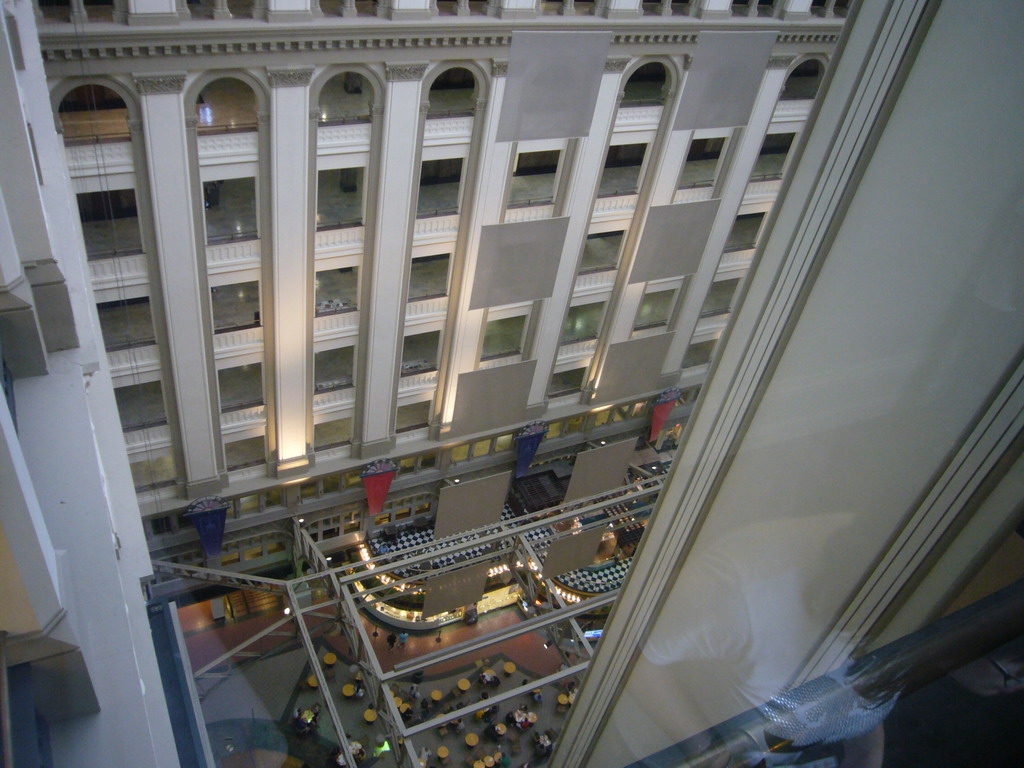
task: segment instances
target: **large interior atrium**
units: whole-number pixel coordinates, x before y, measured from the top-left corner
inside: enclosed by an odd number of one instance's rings
[[[0,81],[0,352],[5,396],[0,411],[0,768],[102,765],[172,768],[505,768],[896,768],[913,765],[1020,766],[1024,740],[1006,735],[1024,713],[1024,321],[1024,214],[1021,209],[1024,15],[1012,0],[745,0],[530,2],[523,0],[4,0]],[[947,716],[971,724],[971,740],[939,725]],[[963,62],[985,54],[988,83]]]

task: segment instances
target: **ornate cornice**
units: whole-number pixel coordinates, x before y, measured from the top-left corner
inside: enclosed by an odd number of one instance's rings
[[[424,63],[420,64],[386,65],[386,79],[389,81],[414,81],[422,79],[428,65]]]
[[[767,69],[787,69],[790,65],[797,57],[796,55],[779,55],[777,56],[771,56],[768,60],[767,65]]]
[[[604,69],[604,73],[620,73],[624,71],[630,60],[629,58],[613,58],[605,60]]]
[[[271,87],[285,87],[304,86],[308,85],[311,79],[313,72],[313,68],[293,69],[273,69],[267,68],[267,74]]]
[[[134,83],[137,92],[141,94],[158,94],[181,93],[186,77],[186,73],[166,73],[168,74],[135,76]]]
[[[503,77],[507,75],[508,64],[508,60],[492,60],[491,65],[491,75],[494,77]]]

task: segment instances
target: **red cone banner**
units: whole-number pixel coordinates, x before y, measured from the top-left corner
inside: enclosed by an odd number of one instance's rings
[[[367,466],[361,474],[367,497],[369,514],[375,517],[381,513],[391,485],[397,471],[397,466],[391,460],[378,460]]]

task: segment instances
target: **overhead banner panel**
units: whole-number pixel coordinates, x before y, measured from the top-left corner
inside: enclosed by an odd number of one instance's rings
[[[542,578],[551,578],[566,572],[578,569],[592,564],[598,551],[605,528],[600,527],[556,540],[550,545],[545,560],[542,572]]]
[[[486,584],[488,571],[492,564],[485,562],[439,576],[428,581],[424,590],[423,617],[425,619],[444,612],[453,611],[477,601],[482,597]]]
[[[692,57],[691,64],[687,74],[673,130],[687,130],[744,126],[748,123],[756,96],[766,70],[769,58],[776,42],[777,32],[750,31],[746,32],[700,32]]]
[[[563,503],[595,495],[621,487],[625,483],[624,476],[635,449],[636,439],[630,439],[579,452],[576,456],[572,477]]]
[[[500,521],[502,511],[508,491],[512,472],[505,472],[499,474],[442,488],[439,495],[438,508],[433,536],[435,540]]]
[[[497,134],[497,141],[517,141],[582,137],[589,135],[598,93],[611,39],[611,32],[577,32],[517,31],[512,34],[506,83]]]
[[[720,199],[650,207],[633,266],[628,282],[637,283],[689,275],[697,271],[708,241],[719,207]]]
[[[645,392],[657,389],[662,367],[674,334],[670,332],[652,336],[624,341],[610,345],[603,365],[594,403],[599,403],[628,398]]]
[[[482,227],[472,294],[469,309],[478,309],[546,298],[552,296],[554,283],[566,236],[569,218],[560,218],[498,224]]]
[[[530,388],[536,365],[536,359],[509,365],[463,373],[459,374],[452,423],[449,436],[455,437],[498,428],[509,424],[526,420],[526,411]]]

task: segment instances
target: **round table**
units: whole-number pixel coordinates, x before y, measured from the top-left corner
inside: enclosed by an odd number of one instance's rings
[[[335,665],[337,661],[337,656],[333,652],[329,652],[323,657],[323,662],[326,666],[331,667]]]
[[[438,758],[443,759],[447,758],[449,755],[449,751],[447,747],[442,745],[438,747],[436,754]]]
[[[364,719],[368,723],[372,723],[376,721],[378,716],[376,710],[372,708],[369,708],[364,711],[363,715]]]
[[[396,707],[401,708],[401,707],[403,703],[403,699],[399,696],[396,695],[393,697]]]
[[[309,688],[316,689],[318,686],[318,681],[315,675],[310,675],[307,679],[307,685]]]
[[[405,714],[411,711],[411,705],[407,702],[403,702],[399,707],[400,713]]]
[[[531,724],[535,724],[537,722],[538,718],[537,714],[534,712],[528,712],[527,719]]]
[[[356,688],[354,684],[349,683],[342,686],[342,693],[345,698],[352,698],[355,694]]]
[[[559,705],[564,707],[569,705],[569,697],[564,693],[560,693],[557,699]]]
[[[493,768],[494,764],[494,758],[490,755],[486,755],[483,760],[484,765],[488,768]]]
[[[465,736],[465,742],[468,747],[474,747],[478,745],[479,741],[479,736],[474,733],[467,733]]]
[[[485,768],[485,763],[481,760],[476,760],[473,764],[473,768]]]
[[[504,663],[503,669],[506,677],[509,677],[515,673],[516,669],[516,665],[510,661]]]
[[[430,695],[431,699],[435,702],[439,702],[443,699],[443,694],[441,690],[436,689],[432,690]]]
[[[495,724],[495,729],[496,733],[500,736],[504,736],[507,732],[507,728],[505,724],[501,723]]]
[[[457,681],[457,686],[460,691],[464,692],[468,691],[471,686],[470,680],[466,678],[462,678]]]

